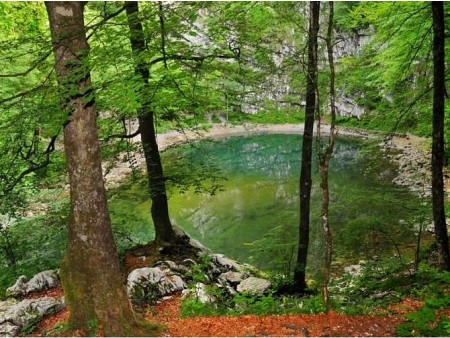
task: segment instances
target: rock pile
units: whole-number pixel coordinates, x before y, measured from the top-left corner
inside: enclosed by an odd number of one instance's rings
[[[271,286],[270,281],[258,277],[258,272],[253,266],[246,264],[241,264],[221,254],[213,254],[206,248],[185,234],[179,227],[176,234],[185,239],[185,245],[191,246],[198,253],[196,257],[185,259],[180,262],[165,260],[158,262],[152,266],[137,268],[129,273],[127,279],[127,291],[132,304],[153,303],[177,291],[182,291],[186,297],[196,297],[200,302],[208,303],[217,301],[216,297],[210,293],[211,288],[220,288],[222,296],[231,297],[238,293],[246,293],[256,295],[264,294],[270,290]],[[65,306],[63,298],[45,297],[30,299],[22,299],[31,293],[41,292],[59,286],[59,280],[57,271],[49,270],[39,273],[29,280],[24,276],[20,276],[14,285],[7,289],[8,300],[0,302],[0,336],[15,336],[37,323],[45,316],[61,311]]]
[[[52,270],[48,270],[35,275],[29,282],[26,276],[20,276],[16,282],[12,287],[8,288],[6,293],[9,298],[5,301],[0,301],[0,336],[15,336],[25,329],[40,321],[45,316],[56,313],[62,310],[65,306],[63,298],[45,297],[34,299],[20,299],[29,294],[43,291],[59,286],[59,281],[57,271]]]
[[[172,261],[167,261],[159,262],[153,267],[146,267],[133,270],[128,276],[127,283],[128,296],[133,303],[146,303],[158,300],[176,291],[182,291],[185,296],[189,295],[196,297],[201,303],[210,303],[216,300],[214,296],[208,293],[208,286],[213,286],[223,291],[221,294],[230,297],[238,293],[247,293],[257,295],[263,294],[269,291],[271,287],[271,283],[265,279],[256,277],[258,271],[253,267],[246,264],[241,264],[221,254],[206,254],[199,257],[200,264],[191,259],[187,259],[178,264]],[[190,284],[192,288],[188,287]]]

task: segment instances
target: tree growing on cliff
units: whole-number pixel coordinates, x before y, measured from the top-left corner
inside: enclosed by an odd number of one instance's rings
[[[306,97],[305,122],[303,138],[300,179],[299,183],[300,189],[300,211],[299,234],[299,242],[297,258],[294,274],[294,286],[300,291],[306,290],[306,270],[309,241],[310,213],[310,202],[312,179],[311,180],[312,149],[314,122],[316,107],[317,77],[317,58],[319,22],[320,2],[312,1],[310,4],[310,11],[308,41],[308,59],[306,81]]]
[[[91,82],[88,62],[89,50],[85,33],[83,11],[85,2],[60,2],[45,2],[49,20],[55,60],[55,67],[61,98],[61,109],[67,114],[68,119],[64,127],[64,145],[70,184],[71,210],[69,222],[69,238],[64,259],[61,266],[61,278],[67,304],[70,312],[69,329],[84,334],[93,334],[89,331],[93,325],[101,329],[106,336],[128,336],[150,334],[142,329],[127,297],[121,274],[109,216],[102,173],[99,140],[97,135],[95,99]]]

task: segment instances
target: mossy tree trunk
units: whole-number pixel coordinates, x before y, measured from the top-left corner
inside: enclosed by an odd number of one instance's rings
[[[139,126],[147,171],[150,195],[152,200],[151,214],[155,229],[155,240],[162,245],[173,245],[176,240],[175,234],[170,220],[168,206],[164,173],[156,138],[156,133],[154,125],[154,114],[150,106],[147,93],[150,76],[150,72],[149,67],[145,64],[143,56],[146,50],[146,43],[142,24],[139,18],[139,13],[138,2],[130,1],[125,4],[130,32],[130,36],[131,48],[134,55],[136,74],[140,76],[144,84],[141,90],[142,107],[138,113]]]
[[[439,265],[440,269],[450,271],[450,256],[448,230],[447,231],[444,201],[444,180],[443,175],[444,157],[444,128],[445,106],[445,33],[444,10],[443,2],[437,1],[431,3],[433,19],[433,34],[434,32],[433,47],[434,79],[433,114],[432,151],[432,204],[435,233],[438,251]]]
[[[312,149],[314,122],[314,118],[316,107],[317,73],[317,57],[319,21],[320,2],[312,1],[310,4],[310,11],[308,41],[308,60],[306,82],[307,82],[306,91],[305,123],[303,137],[300,180],[299,182],[300,200],[299,242],[296,265],[294,273],[294,287],[299,291],[303,291],[307,288],[306,281],[306,270],[309,241],[310,213],[310,200],[312,180],[311,177]]]
[[[83,2],[45,2],[49,19],[55,59],[55,67],[63,108],[68,115],[68,120],[64,129],[64,145],[70,185],[71,212],[68,226],[69,230],[69,237],[65,255],[61,268],[61,278],[67,305],[70,311],[69,330],[84,335],[95,335],[98,328],[107,336],[129,336],[147,334],[141,330],[127,296],[120,269],[118,257],[113,237],[102,175],[100,151],[96,122],[96,111],[88,63],[89,47],[86,40],[83,18]]]

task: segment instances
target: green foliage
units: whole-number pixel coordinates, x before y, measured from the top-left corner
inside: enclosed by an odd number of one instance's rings
[[[28,322],[20,331],[20,335],[22,336],[26,336],[31,335],[37,326],[38,323],[40,323],[42,318],[41,317],[38,312],[37,310],[30,315],[32,316],[30,320]]]
[[[412,335],[430,335],[432,331],[425,331],[433,329],[439,320],[436,311],[448,308],[450,300],[448,294],[450,282],[450,274],[446,272],[440,272],[421,263],[417,272],[411,271],[411,264],[401,260],[392,258],[386,260],[366,262],[361,262],[362,269],[360,274],[353,275],[345,273],[342,277],[333,279],[330,285],[330,290],[332,297],[332,303],[335,310],[351,315],[372,314],[378,309],[385,309],[390,304],[396,303],[405,297],[412,297],[416,299],[424,299],[426,305],[418,311],[408,316],[408,322],[399,326],[399,336]],[[435,331],[433,335],[443,335],[442,326],[446,323],[441,323],[440,334]]]
[[[191,271],[184,276],[193,283],[203,283],[207,282],[208,276],[207,278],[207,273],[208,273],[211,267],[211,260],[210,256],[206,255],[202,255],[198,260],[196,264],[191,267]]]
[[[126,250],[138,245],[146,244],[154,238],[154,229],[152,225],[152,221],[150,215],[150,205],[147,190],[141,188],[147,186],[146,178],[139,174],[135,179],[122,186],[117,188],[110,192],[109,203],[109,208],[112,224],[113,232],[119,254],[122,257]]]
[[[292,227],[286,222],[293,217],[289,215],[281,218],[282,222],[285,223],[271,229],[260,239],[247,244],[250,248],[252,255],[250,258],[251,261],[263,256],[273,257],[266,268],[277,276],[283,276],[283,280],[290,278],[293,271],[293,267],[295,263],[296,252],[298,243],[296,236],[292,236]]]
[[[0,264],[0,298],[4,298],[4,293],[7,287],[11,286],[19,276],[25,275],[29,278],[38,273],[44,270],[59,268],[60,263],[63,257],[67,236],[66,226],[67,206],[63,204],[53,210],[49,210],[46,216],[40,216],[27,220],[20,220],[3,229],[0,239],[0,253],[1,257]],[[14,260],[8,259],[8,255],[14,257]]]
[[[304,122],[304,113],[298,111],[285,109],[278,111],[262,112],[254,114],[247,114],[246,118],[248,122],[258,124],[296,124]]]
[[[367,28],[367,22],[365,22],[364,18],[358,18],[356,11],[360,1],[354,1],[351,2],[347,1],[340,1],[335,3],[335,11],[334,18],[335,20],[334,25],[337,30],[341,32],[354,32],[362,29]]]
[[[397,334],[400,336],[449,336],[450,320],[442,314],[442,310],[447,310],[450,306],[450,297],[449,293],[450,277],[450,272],[440,272],[435,269],[423,264],[421,264],[414,278],[414,283],[409,291],[414,296],[424,300],[424,305],[416,311],[406,315],[407,321],[397,327]]]
[[[215,164],[207,154],[201,157],[197,156],[196,150],[197,146],[194,142],[180,149],[176,148],[166,151],[162,159],[165,167],[165,175],[167,178],[169,191],[175,190],[179,193],[183,193],[192,190],[196,194],[206,193],[212,196],[223,190],[222,184],[226,179],[223,175],[221,170]]]
[[[196,298],[190,297],[182,302],[180,310],[180,314],[182,318],[186,318],[200,316],[209,316],[224,315],[223,311],[219,310],[214,303],[205,303],[207,304],[202,303]]]
[[[448,336],[450,333],[450,319],[442,315],[438,315],[438,310],[447,310],[450,306],[450,296],[447,294],[441,295],[437,298],[427,298],[425,301],[425,305],[416,311],[406,315],[406,322],[397,326],[397,335],[402,336],[429,336],[433,337],[440,336]]]
[[[367,112],[359,121],[353,118],[338,118],[339,124],[383,131],[409,132],[424,136],[431,136],[432,92],[430,85],[432,81],[432,33],[431,12],[429,4],[424,2],[395,3],[391,2],[358,2],[348,3],[344,2],[336,4],[336,20],[339,28],[345,31],[364,28],[359,34],[371,36],[370,42],[362,50],[360,54],[341,59],[337,69],[336,81],[339,88],[344,94],[355,99],[357,103],[365,108]]]
[[[89,336],[97,336],[99,332],[99,325],[98,320],[94,319],[90,319],[87,323],[88,333]]]
[[[237,294],[230,299],[222,299],[215,303],[208,303],[204,304],[194,297],[190,297],[184,301],[181,306],[181,316],[184,317],[228,315],[229,316],[256,315],[260,316],[288,314],[316,314],[325,312],[326,308],[323,303],[322,296],[314,296],[302,298],[297,298],[289,296],[275,296],[273,293],[257,296],[244,293],[242,294]],[[216,290],[213,296],[222,296]]]

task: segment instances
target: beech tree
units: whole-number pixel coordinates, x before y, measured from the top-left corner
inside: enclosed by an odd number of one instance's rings
[[[309,242],[310,214],[310,200],[312,180],[311,177],[312,149],[314,122],[314,117],[316,110],[317,70],[317,58],[319,22],[320,2],[312,1],[310,4],[310,12],[308,38],[308,58],[306,82],[306,96],[305,119],[303,138],[300,179],[299,183],[300,191],[300,212],[299,235],[299,242],[296,266],[294,273],[294,285],[297,289],[302,291],[306,289],[306,267]]]
[[[148,334],[142,330],[128,300],[119,265],[118,257],[111,229],[101,165],[99,140],[97,132],[95,100],[90,78],[90,72],[88,62],[89,46],[86,39],[83,14],[84,2],[55,2],[45,2],[49,20],[55,60],[55,67],[63,110],[69,115],[64,127],[64,145],[70,185],[71,212],[68,226],[69,236],[65,256],[61,266],[61,278],[67,304],[70,312],[69,329],[87,334],[93,322],[108,336],[128,336]]]
[[[152,200],[151,213],[155,229],[155,240],[162,245],[174,244],[176,239],[175,234],[169,216],[168,204],[167,200],[165,180],[163,169],[156,139],[156,134],[154,122],[154,115],[150,107],[149,96],[144,94],[148,89],[150,74],[149,68],[145,63],[142,56],[145,51],[146,45],[143,28],[138,16],[139,12],[138,2],[134,1],[130,1],[125,4],[130,34],[130,41],[135,61],[135,71],[142,79],[143,83],[141,97],[143,101],[138,114],[139,127],[146,166],[147,170],[150,195]],[[160,13],[161,21],[161,34],[164,34],[162,13]],[[161,40],[164,41],[164,35]]]
[[[436,241],[438,250],[439,267],[443,270],[450,271],[450,261],[449,240],[445,214],[445,205],[443,169],[445,156],[444,155],[444,128],[445,106],[445,36],[444,7],[443,2],[436,1],[431,3],[433,19],[433,31],[434,35],[433,42],[433,62],[434,66],[433,79],[434,94],[433,97],[433,121],[432,144],[432,206]]]

